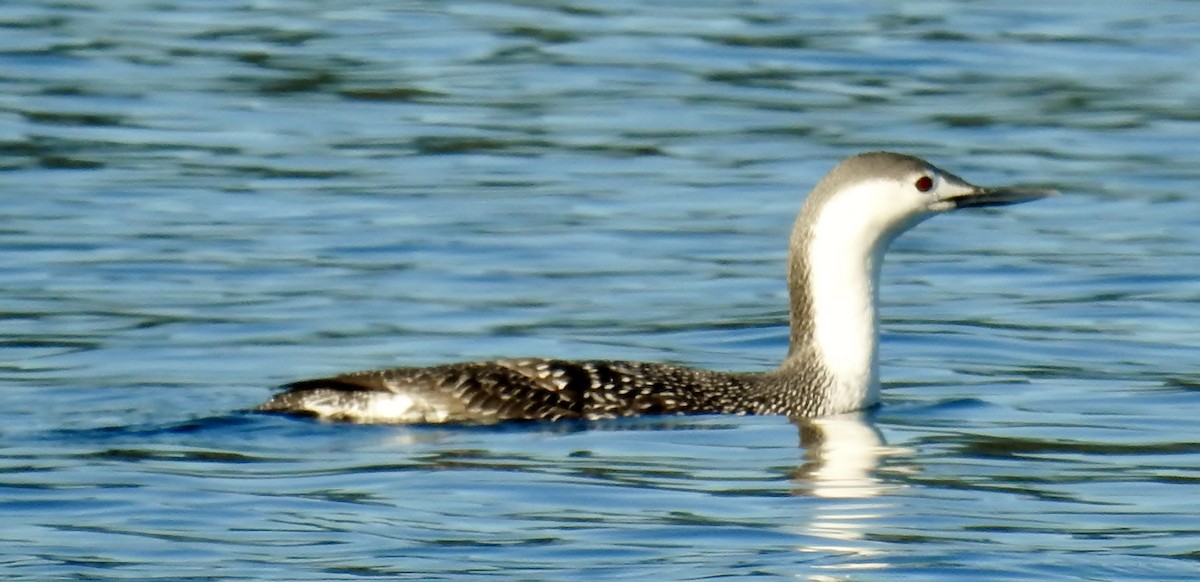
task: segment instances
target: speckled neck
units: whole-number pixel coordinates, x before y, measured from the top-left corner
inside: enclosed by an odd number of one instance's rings
[[[778,372],[787,384],[799,386],[810,409],[819,414],[833,414],[860,409],[875,404],[879,400],[878,367],[879,322],[877,305],[880,258],[887,245],[867,244],[860,254],[834,257],[820,256],[833,242],[823,241],[816,224],[799,220],[793,229],[788,265],[790,324],[789,350]]]

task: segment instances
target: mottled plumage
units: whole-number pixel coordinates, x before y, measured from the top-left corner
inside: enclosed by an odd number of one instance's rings
[[[321,415],[340,420],[363,420],[373,418],[363,392],[399,395],[414,401],[410,422],[444,422],[462,420],[489,422],[519,419],[599,419],[634,415],[688,412],[739,413],[764,412],[756,387],[764,386],[763,375],[722,373],[654,363],[615,361],[571,361],[544,359],[522,359],[447,364],[420,368],[405,368],[351,373],[327,379],[298,382],[260,408],[265,411],[290,411],[318,406],[315,401],[324,398],[332,400],[330,410],[338,410],[362,401],[363,405],[354,415],[335,413]]]
[[[694,413],[769,414],[808,417],[852,411],[875,404],[878,399],[878,317],[876,311],[879,269],[885,249],[896,236],[928,217],[960,207],[1010,204],[1047,196],[1047,191],[976,187],[915,157],[874,151],[849,158],[833,169],[810,193],[795,223],[789,248],[790,348],[779,369],[761,373],[736,373],[702,370],[665,364],[618,361],[570,361],[550,359],[514,359],[359,372],[290,384],[257,410],[358,422],[435,423],[455,422],[486,423],[514,420],[600,419],[634,415]]]

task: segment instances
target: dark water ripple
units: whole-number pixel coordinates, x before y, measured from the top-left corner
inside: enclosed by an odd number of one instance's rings
[[[15,2],[0,5],[0,516],[0,570],[6,579],[185,580],[517,579],[795,577],[814,579],[1194,579],[1196,568],[1197,407],[1200,216],[1195,140],[1200,119],[1199,11],[1181,2],[952,4],[520,2],[361,2],[351,6],[222,0],[201,3]],[[662,360],[715,368],[767,369],[786,349],[782,244],[803,192],[839,158],[862,149],[912,151],[979,182],[1032,182],[1064,191],[1055,201],[933,220],[896,243],[883,276],[885,406],[872,416],[793,425],[782,419],[707,417],[491,428],[331,426],[246,413],[280,381],[341,370],[522,354]]]

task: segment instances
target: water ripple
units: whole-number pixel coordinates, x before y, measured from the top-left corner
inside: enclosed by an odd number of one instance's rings
[[[1187,3],[990,5],[787,3],[653,5],[623,2],[306,5],[227,1],[183,4],[14,1],[0,5],[0,188],[6,198],[0,229],[0,372],[0,510],[6,515],[0,564],[7,578],[315,580],[610,577],[684,579],[773,575],[814,579],[1193,579],[1198,531],[1192,521],[1200,459],[1192,414],[1200,402],[1193,307],[1199,298],[1195,146],[1199,84],[1194,11]],[[794,424],[778,418],[705,417],[483,428],[337,426],[247,413],[281,381],[344,370],[529,354],[654,360],[747,371],[773,367],[787,347],[783,243],[803,192],[839,158],[861,149],[910,150],[976,181],[1053,186],[1065,195],[1040,204],[936,219],[897,241],[882,275],[884,407],[872,416]]]

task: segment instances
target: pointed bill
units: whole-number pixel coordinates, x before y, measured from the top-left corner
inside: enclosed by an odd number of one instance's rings
[[[953,204],[955,208],[967,208],[1012,205],[1058,195],[1058,191],[1050,189],[1045,189],[1014,187],[977,187],[972,191],[946,199],[945,201]]]

